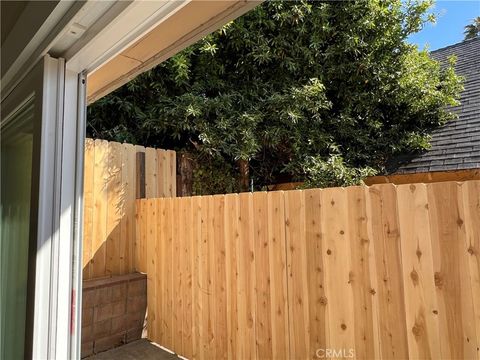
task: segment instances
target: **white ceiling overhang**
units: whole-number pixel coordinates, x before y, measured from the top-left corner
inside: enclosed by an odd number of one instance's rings
[[[28,4],[13,29],[2,46],[2,62],[4,52],[9,52],[11,60],[6,68],[2,70],[2,99],[19,82],[24,74],[45,54],[65,58],[68,69],[77,72],[86,71],[88,75],[87,90],[88,102],[94,101],[124,84],[136,76],[165,60],[206,35],[258,5],[261,1],[239,0],[210,0],[106,1],[89,0],[82,2],[59,1],[54,3],[34,34],[25,34],[25,26],[34,13]],[[16,48],[16,53],[9,50]]]

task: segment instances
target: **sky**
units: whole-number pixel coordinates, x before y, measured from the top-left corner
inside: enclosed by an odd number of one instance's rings
[[[437,20],[435,24],[428,24],[420,32],[409,37],[409,42],[417,44],[421,50],[427,45],[429,50],[434,50],[463,41],[464,36],[463,34],[464,28],[467,24],[471,23],[473,18],[480,16],[480,0],[436,0],[434,7],[430,10],[437,15]]]

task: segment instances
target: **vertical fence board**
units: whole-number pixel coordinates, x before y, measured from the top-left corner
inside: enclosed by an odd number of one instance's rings
[[[157,180],[157,150],[153,148],[146,148],[145,151],[145,192],[146,198],[154,198],[159,196],[157,190],[158,183]]]
[[[200,335],[199,342],[201,358],[213,358],[215,355],[213,331],[213,325],[215,321],[214,307],[212,274],[211,270],[213,265],[213,254],[211,254],[211,241],[208,240],[213,237],[213,219],[211,215],[213,212],[212,196],[201,197],[201,236],[198,255],[199,259],[199,296],[200,314],[199,319]]]
[[[415,185],[402,185],[397,188],[398,198],[398,206],[402,257],[403,281],[405,292],[405,304],[408,347],[410,358],[441,358],[440,349],[440,342],[438,324],[438,309],[436,299],[433,295],[435,291],[433,265],[427,193],[425,185],[419,184]]]
[[[286,253],[284,217],[285,216],[284,201],[284,192],[272,192],[268,194],[269,213],[268,218],[269,246],[271,293],[271,310],[272,332],[273,359],[283,359],[288,358],[289,352],[288,325],[287,291],[286,270]]]
[[[398,359],[408,358],[407,331],[404,319],[405,314],[403,284],[402,279],[399,275],[402,273],[401,263],[400,234],[396,202],[396,187],[390,184],[369,188],[372,233],[375,250],[375,270],[377,274],[377,287],[372,290],[377,298],[378,304],[378,322],[381,351],[381,358]]]
[[[121,222],[121,242],[123,245],[123,251],[124,257],[122,274],[130,273],[134,271],[134,243],[133,239],[135,239],[135,209],[136,189],[135,185],[136,157],[135,147],[130,144],[123,144],[122,159],[122,185],[123,207],[123,216]]]
[[[464,211],[464,221],[466,232],[466,245],[470,274],[470,283],[471,283],[474,311],[473,321],[476,325],[477,344],[476,344],[479,360],[480,358],[480,327],[480,226],[479,222],[480,216],[480,181],[470,181],[462,184],[462,188]]]
[[[156,150],[157,154],[157,175],[158,173],[157,180],[157,196],[160,197],[167,197],[166,192],[166,186],[168,179],[166,179],[167,172],[165,167],[167,150],[158,149]]]
[[[182,253],[181,255],[183,238],[185,226],[173,226],[172,230],[173,246],[173,276],[173,346],[172,350],[178,353],[183,353],[182,331],[183,311],[183,301],[181,292],[182,290]],[[173,219],[180,219],[183,205],[182,201],[172,202],[173,212]]]
[[[287,260],[288,302],[290,304],[289,309],[289,333],[290,353],[289,358],[296,359],[309,359],[310,326],[309,319],[309,302],[307,276],[307,253],[305,213],[305,200],[303,191],[289,191],[285,193],[285,216]]]
[[[346,189],[347,193],[348,206],[347,204],[351,255],[351,264],[352,272],[351,281],[353,288],[354,310],[354,316],[355,326],[354,330],[355,342],[355,354],[358,358],[371,359],[378,357],[375,351],[374,311],[371,290],[374,286],[370,276],[371,272],[369,259],[372,246],[372,240],[369,233],[368,226],[367,203],[366,195],[364,187],[350,187]]]
[[[237,335],[237,352],[235,357],[238,359],[243,359],[248,358],[248,347],[250,339],[249,329],[247,326],[247,312],[246,307],[248,302],[246,286],[248,275],[248,271],[245,262],[245,249],[248,249],[248,241],[245,236],[244,232],[248,232],[248,208],[245,210],[245,194],[238,194],[238,220],[236,240],[232,251],[235,252],[237,258],[236,267],[237,288],[236,295],[237,310],[236,314],[237,318],[236,320],[238,328]]]
[[[227,314],[226,308],[227,302],[226,264],[225,231],[224,213],[225,211],[225,202],[223,196],[213,196],[214,211],[213,215],[214,219],[214,233],[213,237],[214,247],[214,279],[215,319],[214,332],[216,340],[215,359],[227,359],[228,353]]]
[[[84,225],[83,232],[84,236],[83,243],[83,279],[90,279],[92,275],[92,267],[91,260],[93,257],[92,251],[93,229],[94,199],[94,175],[95,151],[94,140],[90,139],[86,139],[85,144],[85,153],[84,184]]]
[[[173,280],[173,260],[176,255],[174,252],[173,237],[173,229],[175,222],[179,219],[175,219],[173,215],[173,201],[166,199],[163,202],[165,207],[161,218],[164,224],[164,234],[162,234],[164,241],[165,256],[161,275],[164,279],[163,283],[164,291],[162,295],[164,299],[163,310],[164,317],[162,320],[164,332],[164,341],[163,345],[169,349],[174,349],[174,344],[173,337],[174,337],[173,314],[175,309],[173,299],[174,295]]]
[[[382,358],[382,346],[381,335],[384,330],[380,325],[381,323],[380,309],[381,299],[377,293],[380,287],[379,282],[384,280],[379,278],[377,270],[377,251],[381,252],[382,248],[376,250],[375,245],[376,239],[374,231],[378,222],[374,218],[374,213],[378,215],[378,211],[374,209],[374,205],[379,203],[371,196],[370,188],[366,187],[364,188],[365,200],[365,210],[367,231],[368,247],[367,261],[368,263],[370,287],[369,292],[371,296],[371,305],[372,309],[371,313],[373,324],[373,336],[374,358]]]
[[[236,244],[239,235],[238,230],[238,218],[239,214],[238,203],[238,195],[231,194],[225,196],[225,229],[226,251],[226,272],[227,294],[227,323],[228,345],[228,359],[235,359],[237,352],[238,327],[237,314],[237,299],[238,283],[237,264]]]
[[[183,245],[183,260],[182,264],[183,274],[182,292],[184,299],[182,333],[184,354],[188,358],[192,358],[193,354],[193,343],[192,339],[193,333],[193,312],[192,307],[193,303],[192,280],[193,254],[193,229],[191,225],[193,221],[192,206],[192,198],[184,198],[183,202],[182,217],[185,221],[185,229]]]
[[[156,247],[157,227],[156,220],[157,222],[157,208],[155,199],[146,199],[145,204],[147,229],[146,230],[147,237],[146,246],[146,258],[147,264],[146,268],[147,276],[147,288],[148,316],[147,320],[148,330],[148,336],[152,339],[157,340],[157,330],[156,307],[155,305],[156,301],[156,288],[155,273],[157,257]]]
[[[206,303],[208,318],[206,323],[208,344],[207,353],[210,358],[215,358],[217,339],[214,332],[216,320],[216,299],[214,298],[215,290],[215,276],[214,272],[215,266],[215,249],[214,244],[215,225],[214,212],[215,214],[214,200],[213,196],[207,196],[208,207],[207,205],[208,210],[205,221],[207,228],[207,235],[202,238],[205,243],[208,256],[207,261],[207,271],[206,282],[207,288],[206,297],[207,303]]]
[[[255,254],[256,282],[256,355],[256,359],[272,359],[273,355],[272,341],[271,334],[272,330],[271,311],[271,297],[269,264],[270,260],[269,253],[268,213],[268,207],[267,192],[256,193],[253,199],[254,233]]]
[[[164,285],[163,266],[163,262],[166,256],[165,253],[165,234],[164,230],[165,224],[164,225],[165,213],[165,202],[155,199],[156,212],[157,216],[156,221],[156,233],[155,243],[156,257],[154,274],[153,279],[155,282],[155,291],[156,297],[154,301],[156,313],[155,330],[158,344],[165,344],[165,332],[163,319],[165,318],[164,307],[165,298],[163,297],[165,288]]]
[[[171,161],[170,166],[170,170],[169,179],[171,183],[171,189],[170,194],[172,197],[176,197],[177,191],[177,183],[176,179],[177,169],[177,162],[176,151],[174,151],[170,150]]]
[[[203,351],[202,347],[200,334],[201,334],[201,320],[200,316],[201,310],[201,285],[200,262],[202,235],[202,218],[201,213],[202,209],[201,202],[202,197],[192,197],[192,215],[193,219],[192,224],[193,246],[193,287],[192,291],[193,299],[193,307],[192,305],[193,313],[193,359],[197,359],[202,358]]]
[[[162,183],[163,191],[163,196],[166,197],[170,197],[170,191],[169,193],[170,184],[170,180],[168,177],[170,173],[171,160],[169,152],[165,150],[162,155],[162,159],[163,165],[162,169],[163,179],[163,185]]]
[[[183,340],[183,317],[185,312],[184,307],[183,285],[184,279],[184,266],[185,260],[183,255],[185,239],[185,234],[186,226],[181,226],[174,229],[174,248],[176,267],[175,265],[176,272],[174,272],[175,294],[175,311],[174,316],[175,320],[174,347],[175,351],[179,353],[184,353]],[[184,199],[180,199],[180,201],[174,203],[174,218],[176,219],[183,218],[182,215],[184,211]]]
[[[315,358],[319,349],[326,349],[327,345],[327,332],[328,316],[326,310],[327,300],[325,292],[325,265],[323,255],[325,251],[325,241],[321,227],[321,190],[316,189],[305,191],[305,196],[306,252],[307,276],[309,315],[309,330],[310,334],[309,339],[308,358]]]
[[[239,305],[238,318],[239,328],[245,329],[241,333],[240,344],[238,356],[239,359],[250,359],[255,358],[255,328],[254,324],[255,312],[255,299],[254,295],[255,281],[255,265],[253,235],[254,234],[253,217],[253,205],[251,193],[241,193],[239,197],[240,212],[239,217],[239,229],[240,235],[236,251],[238,255],[238,261],[237,265],[238,273],[238,284],[237,301]]]
[[[164,177],[167,181],[168,185],[168,191],[166,195],[164,196],[175,197],[176,195],[176,152],[174,151],[168,150],[169,163],[168,172],[166,176]]]
[[[108,142],[95,139],[95,154],[94,171],[95,175],[94,180],[94,199],[93,222],[92,251],[92,277],[100,277],[107,275],[106,266],[106,253],[107,223],[107,202],[108,158]]]
[[[448,183],[428,184],[430,213],[431,217],[432,246],[436,254],[434,264],[435,281],[437,292],[437,298],[439,310],[440,334],[440,339],[449,339],[449,341],[441,341],[442,358],[474,358],[478,355],[477,348],[476,329],[470,278],[468,258],[469,254],[466,245],[466,233],[464,223],[464,211],[462,197],[458,183]]]
[[[124,259],[122,255],[124,245],[121,242],[121,220],[123,216],[123,196],[121,187],[122,185],[122,144],[115,142],[109,142],[107,146],[108,165],[107,166],[107,182],[106,186],[107,196],[107,229],[106,252],[106,273],[112,275],[121,275]]]
[[[148,268],[147,245],[148,236],[147,233],[147,199],[140,200],[141,204],[140,211],[138,214],[138,216],[141,222],[137,225],[138,233],[137,231],[138,237],[138,244],[137,248],[138,256],[138,265],[136,268],[137,271],[146,273]]]
[[[326,238],[324,255],[326,278],[325,289],[327,301],[327,309],[329,321],[328,326],[328,348],[337,349],[350,349],[354,348],[354,322],[352,276],[350,254],[348,220],[346,192],[341,188],[335,188],[322,191],[322,229]]]
[[[144,223],[145,225],[145,220],[143,219],[142,208],[142,200],[137,198],[135,205],[135,219],[136,223],[135,230],[134,255],[135,271],[142,271],[139,269],[143,266],[140,249],[140,240],[142,237],[142,228]]]

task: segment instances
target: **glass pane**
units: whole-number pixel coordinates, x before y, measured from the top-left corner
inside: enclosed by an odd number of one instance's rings
[[[22,359],[24,355],[28,262],[30,211],[31,175],[32,167],[33,115],[33,97],[17,111],[2,122],[1,135],[1,218],[0,229],[1,233],[0,248],[0,350],[0,359]]]

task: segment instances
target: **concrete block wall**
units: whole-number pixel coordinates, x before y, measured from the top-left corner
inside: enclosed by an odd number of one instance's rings
[[[147,283],[145,274],[136,273],[132,274],[94,280],[85,280],[83,284],[82,323],[82,358],[104,351],[141,338],[145,325],[147,301]]]

